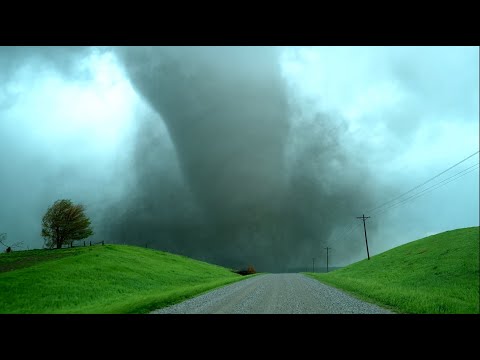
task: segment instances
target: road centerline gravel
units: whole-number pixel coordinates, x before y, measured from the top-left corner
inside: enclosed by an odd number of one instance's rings
[[[391,312],[378,306],[355,298],[341,291],[302,274],[262,274],[249,279],[243,280],[206,293],[178,304],[153,311],[152,314],[386,314]]]

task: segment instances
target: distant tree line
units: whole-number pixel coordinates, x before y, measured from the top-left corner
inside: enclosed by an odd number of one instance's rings
[[[8,243],[6,239],[7,239],[7,234],[5,233],[0,233],[0,244],[5,247],[5,252],[9,253],[10,252],[15,248],[20,248],[23,243],[23,242],[12,243]]]

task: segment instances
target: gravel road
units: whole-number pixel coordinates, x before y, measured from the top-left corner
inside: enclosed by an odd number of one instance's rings
[[[323,284],[316,280],[301,274],[264,274],[213,290],[204,294],[175,305],[153,311],[152,314],[292,314],[384,314],[392,312],[375,305],[354,298],[339,290]]]

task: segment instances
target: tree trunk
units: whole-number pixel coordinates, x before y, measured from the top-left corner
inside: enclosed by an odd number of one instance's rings
[[[62,246],[62,242],[58,239],[57,238],[56,247],[57,249],[61,249]]]

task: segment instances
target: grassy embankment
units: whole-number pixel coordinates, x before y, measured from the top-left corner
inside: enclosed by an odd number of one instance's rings
[[[330,273],[318,274],[307,273],[311,276],[325,283],[344,290],[362,299],[379,304],[400,313],[479,313],[479,227],[469,227],[445,232],[414,241],[361,261]]]
[[[90,246],[55,250],[31,250],[0,254],[0,313],[146,313],[152,310],[179,302],[211,289],[249,277],[236,274],[229,269],[185,257],[151,249],[121,245]]]

